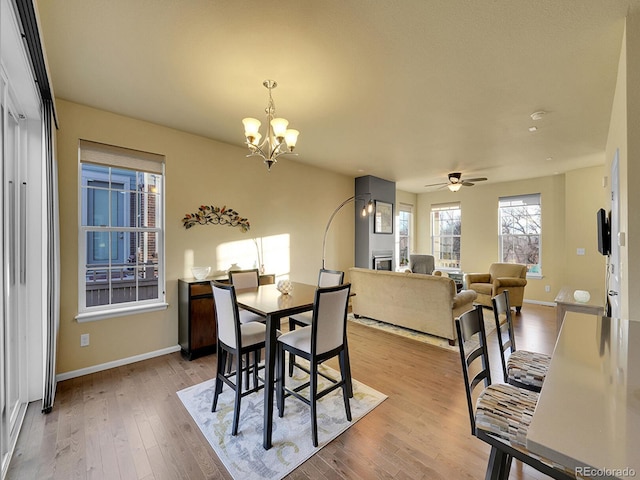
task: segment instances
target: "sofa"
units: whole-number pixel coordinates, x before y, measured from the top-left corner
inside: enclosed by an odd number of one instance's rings
[[[448,339],[451,345],[455,344],[457,336],[454,322],[456,317],[473,308],[473,304],[477,296],[476,292],[465,289],[457,294],[455,282],[451,278],[407,272],[395,272],[351,267],[348,272],[354,295],[352,299],[352,312],[357,317],[362,316]]]
[[[524,297],[524,290],[527,283],[526,275],[527,271],[526,265],[510,263],[494,263],[490,265],[489,273],[469,273],[465,275],[467,288],[473,290],[478,294],[476,303],[492,308],[492,298],[506,290],[509,290],[509,302],[511,307],[515,307],[518,314],[521,310]]]

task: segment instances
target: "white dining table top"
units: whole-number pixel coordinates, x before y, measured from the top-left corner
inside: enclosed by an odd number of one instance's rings
[[[640,322],[610,318],[580,313],[568,312],[561,328],[551,362],[527,436],[527,447],[533,452],[583,473],[588,470],[586,477],[605,478],[629,478],[640,475]]]

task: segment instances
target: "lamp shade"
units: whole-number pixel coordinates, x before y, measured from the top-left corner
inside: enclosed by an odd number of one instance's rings
[[[250,136],[255,136],[258,132],[261,125],[260,121],[254,118],[244,118],[242,121],[244,125],[245,133],[246,138]]]
[[[460,183],[452,183],[447,185],[450,191],[455,192],[459,191],[462,186],[462,184]]]
[[[289,122],[283,118],[275,118],[270,121],[273,131],[273,132],[276,137],[284,137]]]
[[[285,133],[285,138],[287,145],[292,151],[294,147],[295,147],[299,133],[299,131],[294,129],[288,129]]]

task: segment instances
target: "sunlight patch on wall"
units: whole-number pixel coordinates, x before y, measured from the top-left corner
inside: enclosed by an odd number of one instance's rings
[[[282,234],[265,237],[260,237],[244,240],[219,244],[216,250],[217,265],[215,270],[222,271],[227,271],[231,268],[247,269],[260,268],[264,273],[275,274],[279,279],[288,278],[290,270],[290,234]]]

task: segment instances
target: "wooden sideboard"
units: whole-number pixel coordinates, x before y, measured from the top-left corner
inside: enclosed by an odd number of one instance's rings
[[[213,280],[228,283],[228,276],[212,277],[204,280],[188,279],[178,279],[179,323],[179,341],[182,355],[190,361],[201,356],[215,353],[216,347],[216,326],[213,296],[210,282]],[[260,278],[260,284],[270,284],[275,283],[275,274],[262,274]]]

